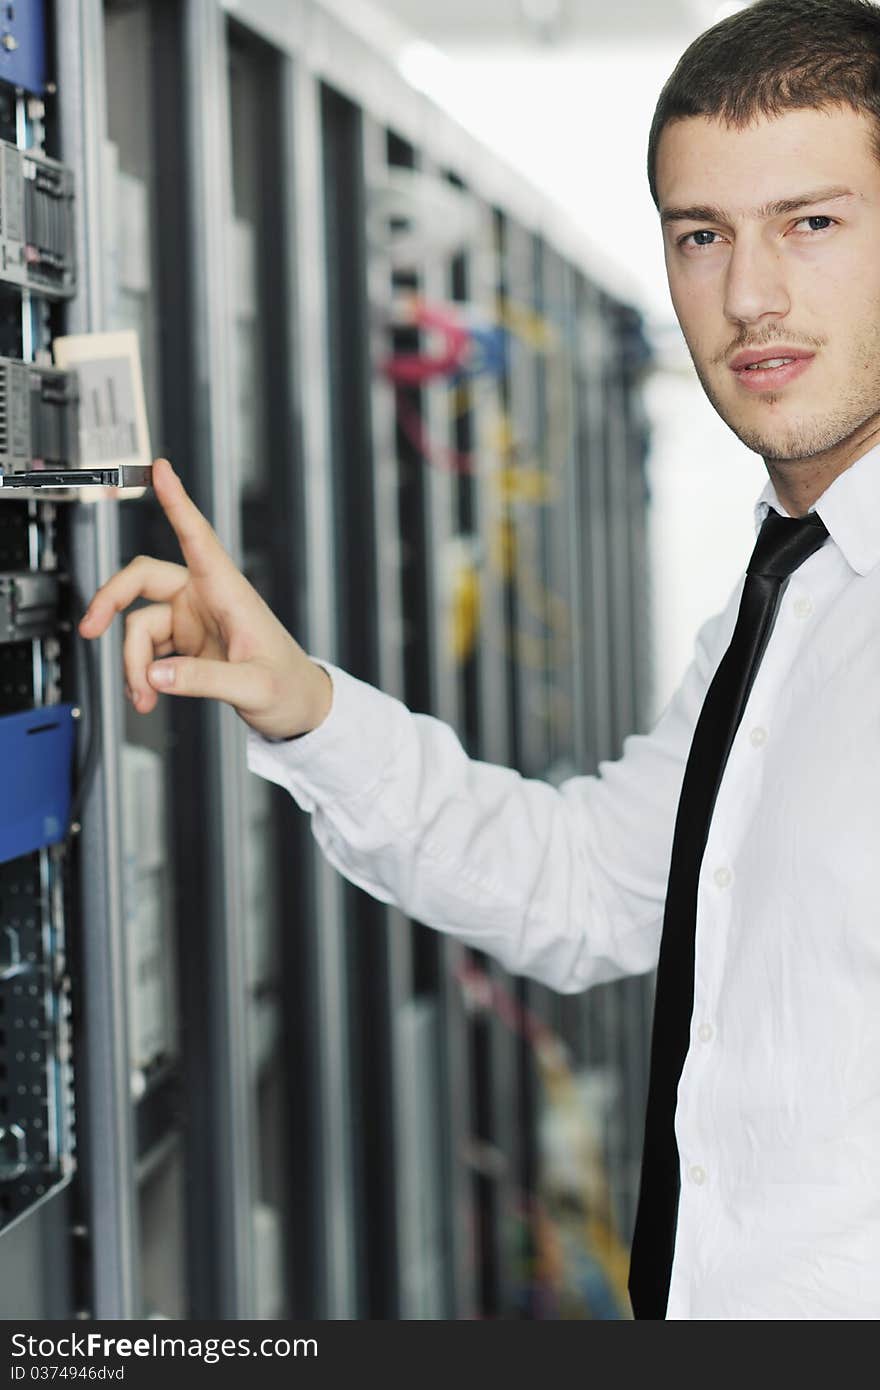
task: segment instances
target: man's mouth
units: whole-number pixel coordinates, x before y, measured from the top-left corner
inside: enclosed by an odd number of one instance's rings
[[[749,390],[766,390],[777,389],[799,376],[807,369],[813,358],[813,353],[802,349],[784,348],[753,350],[744,350],[734,356],[728,364],[741,384]]]
[[[775,368],[786,364],[795,359],[784,357],[774,358],[766,359],[759,362],[749,364],[741,370],[750,371],[748,372],[765,370]]]

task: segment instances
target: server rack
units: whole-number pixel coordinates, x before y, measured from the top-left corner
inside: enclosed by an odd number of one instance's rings
[[[313,913],[302,932],[311,965],[301,1053],[304,1085],[299,1104],[303,1130],[297,1149],[311,1156],[309,1187],[298,1197],[310,1214],[309,1232],[295,1253],[300,1270],[295,1307],[307,1316],[353,1317],[356,1305],[355,1212],[352,1118],[347,1099],[351,1089],[350,1042],[346,992],[348,963],[344,915],[345,885],[318,855],[313,856]],[[302,562],[305,573],[322,574],[322,584],[304,583],[304,640],[309,650],[333,660],[339,652],[338,579],[332,556],[333,529],[332,472],[332,397],[328,387],[328,270],[326,256],[325,182],[322,164],[322,93],[320,83],[307,79],[301,60],[289,60],[284,78],[288,157],[293,163],[288,204],[290,278],[296,289],[296,313],[290,333],[291,357],[297,368],[306,521]]]
[[[471,423],[466,409],[451,415],[445,383],[428,381],[418,394],[416,419],[441,453],[434,466],[426,467],[424,455],[410,438],[403,443],[408,469],[415,476],[422,512],[422,565],[425,575],[422,613],[412,613],[413,641],[420,626],[428,670],[427,692],[422,691],[422,706],[465,733],[465,709],[472,711],[475,703],[471,665],[465,653],[457,649],[450,635],[450,603],[455,581],[454,559],[467,569],[468,553],[461,554],[463,497],[467,482],[454,462],[469,451]],[[444,1269],[442,1314],[448,1317],[474,1317],[481,1306],[477,1224],[473,1197],[479,1180],[475,1171],[471,1121],[476,1081],[472,1065],[475,1018],[460,984],[469,962],[466,947],[421,928],[416,937],[417,962],[421,959],[423,980],[434,988],[440,1015],[439,1082],[444,1103],[441,1170],[446,1198],[444,1214]],[[409,287],[430,302],[442,302],[455,294],[455,258],[421,256]],[[407,147],[407,167],[440,179],[444,168]],[[396,337],[394,347],[401,351],[425,348],[424,336],[412,332]],[[412,561],[418,563],[418,550],[412,550]]]
[[[54,9],[60,153],[76,179],[79,288],[63,319],[67,330],[137,327],[156,453],[168,452],[225,544],[305,646],[455,725],[472,754],[552,779],[597,768],[649,709],[644,556],[644,423],[638,403],[641,343],[637,318],[593,277],[575,236],[317,0],[278,6],[267,0],[77,0]],[[606,1107],[595,1110],[610,1190],[606,1224],[623,1248],[632,1214],[646,1054],[646,983],[636,981],[563,1000],[346,887],[320,859],[291,800],[245,775],[243,726],[229,710],[170,699],[147,721],[122,711],[118,631],[96,650],[101,727],[98,773],[82,813],[75,919],[79,954],[74,991],[90,1044],[77,1048],[77,1168],[73,1186],[0,1235],[0,1282],[23,1264],[43,1273],[25,1312],[103,1316],[485,1317],[619,1315],[622,1303],[554,1288],[545,1271],[546,1231],[555,1218],[545,1129],[561,1074],[597,1079]],[[83,595],[138,552],[177,557],[156,506],[105,502],[68,509],[71,563]],[[483,367],[439,375],[403,392],[383,370],[388,357],[431,352],[432,327],[408,324],[399,304],[407,296],[433,303],[472,327]],[[415,252],[395,254],[407,170],[458,194],[467,230],[435,249],[414,211]],[[146,786],[165,818],[147,853],[137,835],[138,792]],[[147,888],[157,911],[145,922],[135,910]]]
[[[466,1139],[467,1084],[461,1086],[448,1113],[448,1131],[443,1134],[444,1099],[453,1095],[451,1078],[467,1076],[459,1053],[465,1025],[449,983],[444,955],[449,945],[423,925],[411,924],[411,995],[401,1014],[402,1055],[409,1060],[403,1071],[405,1091],[399,1114],[403,1211],[401,1263],[402,1315],[417,1318],[453,1316],[457,1297],[465,1302],[470,1278],[467,1176],[458,1157]],[[442,687],[444,654],[431,616],[442,599],[434,590],[435,570],[429,558],[445,545],[452,516],[449,493],[438,494],[413,435],[412,423],[422,428],[432,407],[430,387],[393,383],[384,405],[391,407],[398,475],[398,504],[402,695],[411,709],[428,712]],[[424,175],[412,143],[387,130],[383,148],[374,146],[373,193],[395,178]],[[409,264],[395,265],[392,258],[389,283],[378,284],[382,317],[387,320],[388,291],[404,304],[413,296],[429,294],[430,277],[443,271],[416,258]],[[387,326],[379,345],[382,356],[418,353],[424,346],[422,334],[404,319]]]
[[[507,627],[509,590],[502,553],[508,520],[504,483],[510,462],[496,426],[504,416],[501,374],[487,390],[474,385],[463,399],[456,445],[469,462],[459,473],[458,521],[463,535],[474,536],[479,558],[480,636],[462,669],[465,721],[463,728],[470,755],[491,762],[512,762],[514,714],[504,690],[510,659],[510,639]],[[516,1038],[492,1006],[473,1008],[471,1050],[474,1083],[473,1110],[477,1206],[480,1234],[480,1307],[482,1316],[517,1316],[522,1310],[516,1270],[521,1194],[527,1187],[525,1144]],[[472,247],[455,258],[451,270],[451,298],[493,321],[499,299],[499,267],[495,211],[478,198],[478,232]],[[469,952],[470,965],[486,978],[486,994],[504,985],[504,971],[480,952]],[[467,196],[479,197],[452,173],[451,179]]]

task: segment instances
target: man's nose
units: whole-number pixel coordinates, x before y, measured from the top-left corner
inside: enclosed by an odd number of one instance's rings
[[[759,238],[739,237],[734,245],[727,267],[724,311],[727,318],[737,324],[755,324],[766,316],[783,317],[791,310],[790,298],[785,278],[783,259],[775,248]]]

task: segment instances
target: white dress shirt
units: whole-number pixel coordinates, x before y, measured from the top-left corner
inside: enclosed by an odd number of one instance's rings
[[[880,1318],[880,463],[878,447],[837,478],[815,505],[831,537],[789,580],[728,761],[714,811],[699,884],[692,1041],[680,1083],[676,1127],[681,1164],[681,1195],[668,1312],[671,1318]],[[322,851],[347,878],[381,899],[565,993],[654,967],[657,959],[675,815],[687,754],[705,692],[732,634],[744,580],[740,579],[724,611],[702,625],[691,667],[651,734],[627,737],[621,758],[557,788],[468,758],[451,729],[329,666],[334,688],[332,710],[318,730],[294,742],[276,743],[248,733],[250,769],[286,788],[308,813]],[[756,529],[770,506],[785,514],[769,482],[756,505]]]

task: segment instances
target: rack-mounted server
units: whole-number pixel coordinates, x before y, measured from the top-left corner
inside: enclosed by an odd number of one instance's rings
[[[51,501],[35,500],[20,490],[0,502],[0,762],[4,771],[4,795],[0,818],[0,1232],[18,1223],[67,1183],[74,1170],[74,1119],[69,942],[70,838],[79,709],[68,697],[76,685],[69,639],[70,565],[59,560],[59,548],[67,550],[67,528]],[[31,3],[0,6],[0,104],[3,138],[0,142],[0,485],[24,487],[31,473],[74,469],[79,461],[79,390],[76,375],[51,367],[51,340],[60,306],[76,293],[74,174],[44,150],[50,125],[45,5]]]
[[[74,468],[79,463],[79,392],[76,374],[47,366],[0,357],[0,474],[5,475],[44,469]]]
[[[0,281],[34,291],[51,299],[71,298],[76,292],[73,174],[64,165],[32,150],[23,150],[7,142],[0,142]]]
[[[64,850],[58,846],[17,856],[0,866],[0,1125],[0,1231],[68,1179],[73,1169],[73,1105],[70,1042],[70,983],[67,967],[63,904]]]

